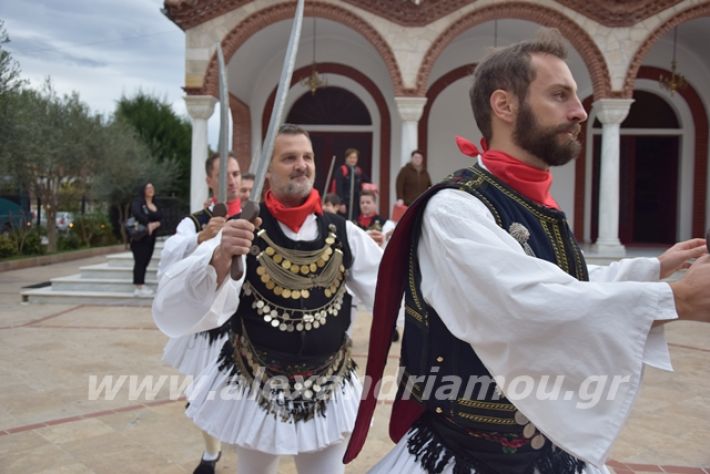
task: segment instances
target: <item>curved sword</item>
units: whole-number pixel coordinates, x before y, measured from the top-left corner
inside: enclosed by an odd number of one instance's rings
[[[218,202],[226,206],[227,196],[227,164],[229,149],[229,102],[227,76],[223,53],[220,43],[217,43],[216,49],[218,62],[219,81],[220,120],[218,149],[220,158],[219,185]]]
[[[261,155],[255,167],[255,175],[254,186],[246,203],[242,203],[242,218],[253,221],[259,216],[259,202],[263,188],[266,172],[272,156],[277,132],[281,124],[284,106],[288,92],[295,63],[302,26],[304,7],[304,0],[298,0],[280,79],[265,140],[261,150]],[[240,279],[243,273],[242,258],[237,257],[232,260],[231,277],[236,280]]]

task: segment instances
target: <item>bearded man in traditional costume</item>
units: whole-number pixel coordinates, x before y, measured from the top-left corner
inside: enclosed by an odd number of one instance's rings
[[[398,224],[383,257],[378,283],[367,368],[370,386],[361,405],[345,462],[356,456],[365,439],[401,299],[404,292],[406,317],[401,356],[402,378],[392,412],[389,434],[398,445],[372,469],[372,473],[452,473],[591,474],[608,473],[604,464],[637,395],[644,365],[671,369],[662,323],[676,319],[708,320],[710,313],[710,263],[703,238],[677,244],[658,258],[627,259],[603,268],[587,265],[562,212],[550,193],[550,167],[564,165],[579,154],[578,132],[587,115],[577,95],[577,86],[566,63],[562,38],[556,30],[547,30],[537,39],[496,50],[477,66],[470,96],[476,122],[484,137],[482,154],[466,139],[457,139],[461,152],[478,158],[474,166],[458,171],[419,198]],[[589,380],[609,383],[599,400],[587,399]],[[697,258],[684,278],[671,283],[659,281]]]
[[[320,195],[313,188],[315,173],[313,146],[306,130],[287,124],[279,129],[267,175],[270,187],[262,204],[256,226],[245,219],[228,220],[217,237],[205,242],[189,257],[170,267],[161,280],[152,311],[158,327],[170,337],[207,330],[229,322],[231,334],[214,366],[205,371],[190,391],[187,415],[204,430],[224,442],[236,445],[238,473],[276,473],[280,455],[293,455],[299,473],[337,473],[345,470],[341,460],[355,417],[362,389],[356,373],[347,332],[350,322],[350,297],[345,287],[370,308],[373,302],[376,275],[382,251],[365,232],[338,216],[322,212]],[[243,260],[245,272],[238,281],[229,277],[233,257]]]

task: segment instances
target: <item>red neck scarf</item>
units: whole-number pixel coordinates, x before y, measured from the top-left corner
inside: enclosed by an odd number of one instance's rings
[[[277,220],[285,225],[295,232],[299,231],[307,216],[314,213],[319,215],[323,215],[320,193],[313,188],[310,194],[301,206],[292,207],[288,207],[276,199],[270,189],[266,193],[264,203],[269,211]]]
[[[241,212],[241,203],[239,198],[234,199],[234,200],[227,202],[227,216],[230,217],[237,215]],[[213,196],[212,201],[213,206],[217,201]]]
[[[369,228],[372,223],[373,219],[378,215],[375,213],[372,214],[367,216],[363,214],[360,214],[357,219],[358,225],[362,228],[366,230]]]
[[[465,155],[473,157],[480,155],[484,166],[495,176],[509,186],[534,202],[559,210],[559,206],[550,194],[550,188],[552,184],[552,175],[549,169],[543,170],[529,165],[501,151],[488,149],[485,139],[480,140],[484,152],[481,154],[475,145],[461,136],[456,136],[456,142],[459,149]]]

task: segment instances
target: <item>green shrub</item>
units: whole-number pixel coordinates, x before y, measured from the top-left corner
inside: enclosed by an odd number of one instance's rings
[[[45,247],[42,245],[40,232],[35,229],[28,230],[14,231],[11,234],[20,255],[41,255],[45,253]]]
[[[74,220],[73,231],[80,239],[81,246],[94,246],[109,245],[116,242],[116,240],[112,233],[110,223],[108,217],[102,213],[97,212],[78,216]]]
[[[82,245],[80,237],[71,229],[65,233],[59,235],[58,240],[57,246],[58,250],[62,251],[79,249]]]
[[[14,241],[11,237],[9,233],[2,233],[0,236],[0,258],[6,258],[11,257],[17,255],[17,249],[16,245]]]

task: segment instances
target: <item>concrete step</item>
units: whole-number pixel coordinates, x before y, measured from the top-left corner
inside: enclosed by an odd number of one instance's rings
[[[86,278],[79,275],[74,275],[63,277],[50,279],[52,291],[70,291],[89,292],[128,293],[134,291],[134,286],[132,282],[132,278]],[[149,287],[154,290],[157,286],[157,280],[153,280],[147,279],[145,283]]]
[[[80,304],[103,305],[134,306],[150,306],[152,303],[152,297],[137,297],[133,295],[133,291],[128,292],[78,291],[58,291],[54,290],[50,287],[38,288],[40,289],[22,290],[21,295],[23,302],[41,304]]]
[[[118,266],[107,263],[93,265],[80,267],[80,272],[81,278],[94,279],[128,279],[132,280],[132,264],[129,266]],[[157,281],[157,264],[151,263],[146,270],[146,279],[150,281]]]
[[[123,252],[121,253],[112,254],[106,256],[107,263],[111,266],[116,267],[127,267],[132,268],[134,264],[133,256],[131,252]],[[154,253],[149,266],[155,266],[157,269],[160,259],[160,253]]]
[[[106,256],[106,263],[79,267],[80,273],[75,275],[51,279],[51,285],[38,288],[29,288],[21,291],[22,302],[46,304],[86,304],[109,305],[136,305],[147,306],[151,304],[153,297],[135,297],[133,293],[135,288],[132,283],[133,254],[129,251]],[[154,290],[157,286],[157,279],[156,275],[164,239],[160,239],[156,243],[154,254],[146,272],[146,285]]]

